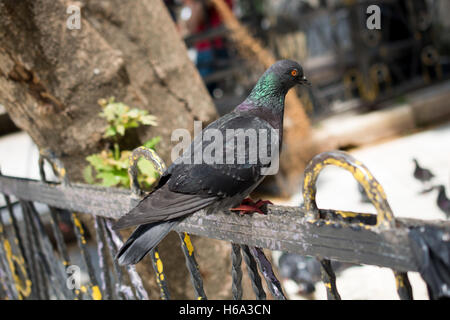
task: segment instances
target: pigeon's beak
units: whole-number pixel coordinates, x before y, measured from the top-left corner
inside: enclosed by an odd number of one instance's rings
[[[308,81],[304,75],[303,77],[298,79],[298,83],[301,85],[304,85],[311,86],[311,84],[309,80]]]

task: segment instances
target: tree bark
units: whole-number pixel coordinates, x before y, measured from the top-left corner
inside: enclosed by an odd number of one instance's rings
[[[154,0],[120,0],[71,2],[66,0],[5,0],[0,3],[0,100],[16,125],[28,133],[40,149],[50,149],[63,162],[70,180],[81,180],[81,172],[86,164],[85,157],[102,149],[104,145],[102,134],[105,123],[98,115],[101,109],[97,102],[100,98],[114,97],[132,106],[147,110],[159,118],[158,127],[141,127],[135,132],[141,143],[151,137],[158,135],[163,138],[157,148],[158,152],[166,162],[170,164],[171,137],[172,130],[179,128],[193,129],[193,120],[211,121],[218,115],[195,67],[188,58],[187,51],[162,1]],[[199,262],[202,273],[209,275],[205,278],[205,290],[211,297],[222,298],[229,297],[229,289],[224,294],[224,289],[231,284],[219,280],[230,267],[224,263],[229,260],[229,249],[227,243],[198,237],[194,243],[198,252],[213,245],[215,257],[199,255]],[[171,236],[162,243],[161,252],[173,298],[193,298],[178,237]],[[72,30],[67,27],[66,22],[70,15],[66,11],[71,4],[81,7],[81,28]],[[145,283],[153,298],[159,297],[149,263],[140,263],[137,268],[146,275]]]
[[[65,24],[69,16],[65,11],[70,1],[8,1],[0,3],[0,36],[2,47],[0,54],[0,90],[2,101],[14,122],[29,133],[38,146],[51,148],[66,165],[70,179],[80,179],[80,168],[85,165],[84,157],[98,150],[101,146],[104,120],[97,116],[100,111],[98,99],[112,96],[133,106],[147,110],[160,118],[160,126],[153,128],[143,128],[139,130],[139,138],[143,140],[159,134],[163,138],[158,150],[167,162],[170,155],[170,134],[176,128],[192,128],[192,121],[196,119],[208,122],[216,116],[213,104],[194,66],[189,60],[184,46],[163,4],[157,0],[137,1],[85,1],[80,4],[82,17],[80,30],[69,30]]]

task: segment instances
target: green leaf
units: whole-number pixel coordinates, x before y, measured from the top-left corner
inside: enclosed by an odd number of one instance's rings
[[[123,114],[128,112],[129,111],[129,107],[123,103],[121,102],[117,102],[112,104],[111,105],[115,113],[115,115],[121,116]]]
[[[147,148],[155,150],[156,145],[160,142],[161,138],[160,136],[156,136],[145,142],[143,146]]]
[[[130,121],[125,124],[126,128],[135,128],[139,126],[139,124],[136,120],[132,120]]]
[[[123,136],[125,133],[125,126],[121,124],[118,124],[116,128],[118,133]]]
[[[127,159],[118,159],[120,160],[116,160],[116,162],[115,166],[116,170],[127,170],[129,166],[129,160]]]
[[[104,134],[104,137],[108,137],[115,136],[117,133],[116,128],[112,126],[108,126]]]
[[[108,104],[103,110],[100,114],[101,116],[105,118],[109,121],[113,121],[115,117],[115,110],[112,106],[111,108],[111,104]]]
[[[132,109],[127,113],[129,117],[134,119],[139,117],[140,113],[140,110],[135,108]]]
[[[86,156],[86,160],[98,171],[105,170],[111,170],[110,166],[107,165],[104,161],[102,157],[98,154],[94,154],[87,157]]]
[[[115,186],[120,183],[120,178],[115,175],[111,172],[101,172],[97,174],[97,177],[102,180],[101,185],[107,187]]]
[[[118,181],[119,179],[119,183],[118,184],[123,187],[128,188],[130,185],[130,183],[127,169],[123,169],[119,170],[114,170],[113,173]]]
[[[118,135],[125,136],[125,131],[129,128],[135,128],[142,124],[143,125],[148,125],[157,126],[157,117],[149,114],[148,111],[135,108],[131,108],[123,102],[116,102],[113,96],[108,99],[100,99],[99,102],[103,109],[100,113],[100,116],[106,119],[109,125],[109,126],[105,128],[104,136],[105,138],[114,137]]]
[[[111,172],[115,175],[119,177],[127,177],[128,175],[127,168],[124,168],[120,169],[115,169]]]

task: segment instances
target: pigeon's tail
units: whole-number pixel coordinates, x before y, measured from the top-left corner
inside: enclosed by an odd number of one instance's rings
[[[150,251],[156,247],[159,243],[178,223],[179,219],[174,220],[152,223],[139,226],[135,230],[119,251],[115,258],[117,259],[120,265],[136,264]]]

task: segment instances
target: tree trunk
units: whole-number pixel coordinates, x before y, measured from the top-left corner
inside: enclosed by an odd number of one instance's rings
[[[64,0],[5,0],[0,3],[0,103],[4,105],[15,124],[27,132],[40,149],[48,148],[53,151],[64,164],[70,181],[81,180],[81,172],[86,164],[85,157],[102,149],[104,145],[102,134],[105,123],[98,115],[101,109],[97,102],[100,98],[115,97],[131,106],[147,110],[159,118],[159,127],[140,127],[136,132],[140,142],[157,135],[163,137],[156,150],[169,165],[172,144],[170,138],[173,130],[179,128],[193,129],[193,119],[208,122],[216,118],[216,111],[196,69],[188,58],[187,51],[162,1],[155,0],[125,1],[120,0],[71,2]],[[224,298],[229,295],[229,290],[224,294],[224,288],[232,285],[217,280],[224,276],[218,273],[231,268],[224,263],[229,260],[229,248],[227,243],[199,238],[194,243],[198,253],[211,244],[215,247],[215,258],[198,255],[202,273],[210,275],[205,279],[205,290],[211,297]],[[161,252],[173,298],[193,298],[178,238],[172,235],[162,243]],[[66,12],[69,5],[78,5],[81,9],[81,29],[70,30],[66,23],[71,14]],[[147,274],[145,282],[151,293],[152,298],[158,298],[154,277],[147,273],[151,268],[148,263],[140,263],[137,269]]]
[[[0,31],[2,47],[0,52],[1,70],[0,87],[3,104],[16,124],[28,132],[38,146],[51,148],[66,165],[70,179],[79,179],[85,156],[98,150],[101,145],[104,120],[99,117],[100,107],[97,103],[98,99],[112,96],[133,106],[148,110],[160,119],[159,127],[138,129],[141,141],[157,134],[162,136],[162,143],[158,149],[164,160],[169,161],[171,132],[177,128],[192,128],[192,121],[196,119],[208,122],[216,116],[213,104],[194,66],[189,60],[184,46],[163,4],[158,0],[136,1],[86,1],[81,4],[81,30],[69,30],[65,24],[70,15],[65,12],[69,1],[10,1],[0,3]]]

